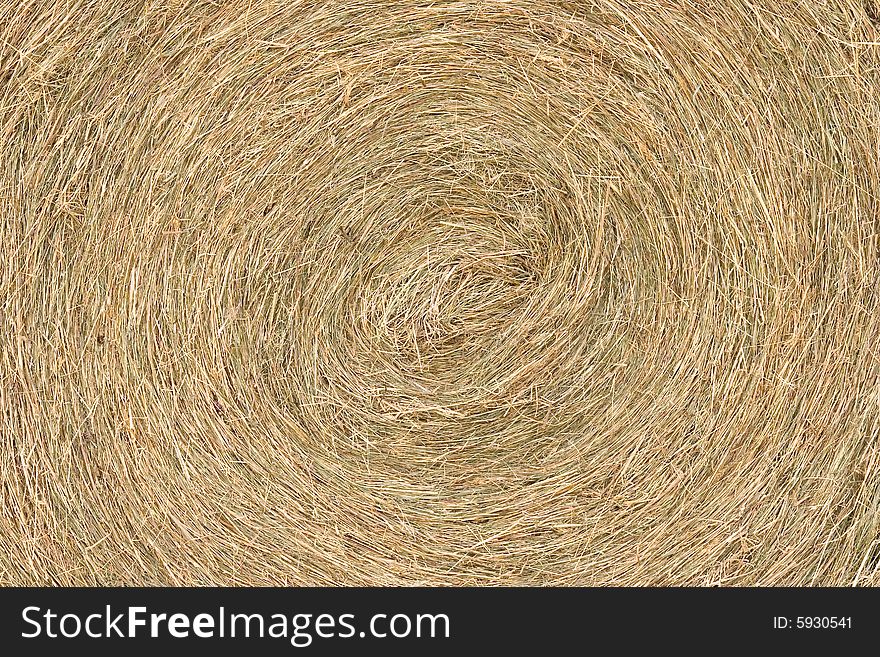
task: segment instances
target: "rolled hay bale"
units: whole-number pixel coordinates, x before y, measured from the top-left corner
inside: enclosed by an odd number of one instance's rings
[[[0,582],[7,584],[350,584],[877,585],[880,581],[878,217],[880,209],[880,31],[876,4],[839,0],[799,2],[470,1],[457,2],[164,0],[160,2],[5,0],[0,5],[0,501]]]

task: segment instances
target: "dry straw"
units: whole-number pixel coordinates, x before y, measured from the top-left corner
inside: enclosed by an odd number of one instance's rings
[[[874,0],[562,1],[2,0],[0,14],[0,580],[4,584],[880,584],[880,236],[880,10]]]

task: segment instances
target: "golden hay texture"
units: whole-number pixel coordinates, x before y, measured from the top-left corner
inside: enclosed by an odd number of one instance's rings
[[[880,585],[880,289],[880,4],[860,0],[647,2],[625,0],[405,2],[392,1],[2,0],[0,7],[0,426],[0,582],[7,584],[355,584]]]

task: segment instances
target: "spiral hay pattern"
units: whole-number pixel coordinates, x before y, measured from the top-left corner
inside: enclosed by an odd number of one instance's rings
[[[8,584],[765,584],[880,585],[880,289],[880,7],[872,0],[641,2],[630,0],[393,1],[5,0],[0,5],[0,582]]]

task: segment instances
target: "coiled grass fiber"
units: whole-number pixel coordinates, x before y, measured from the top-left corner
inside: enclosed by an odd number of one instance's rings
[[[0,25],[0,582],[7,584],[359,584],[868,585],[880,583],[880,289],[880,8],[875,0],[687,1],[1,0]]]

